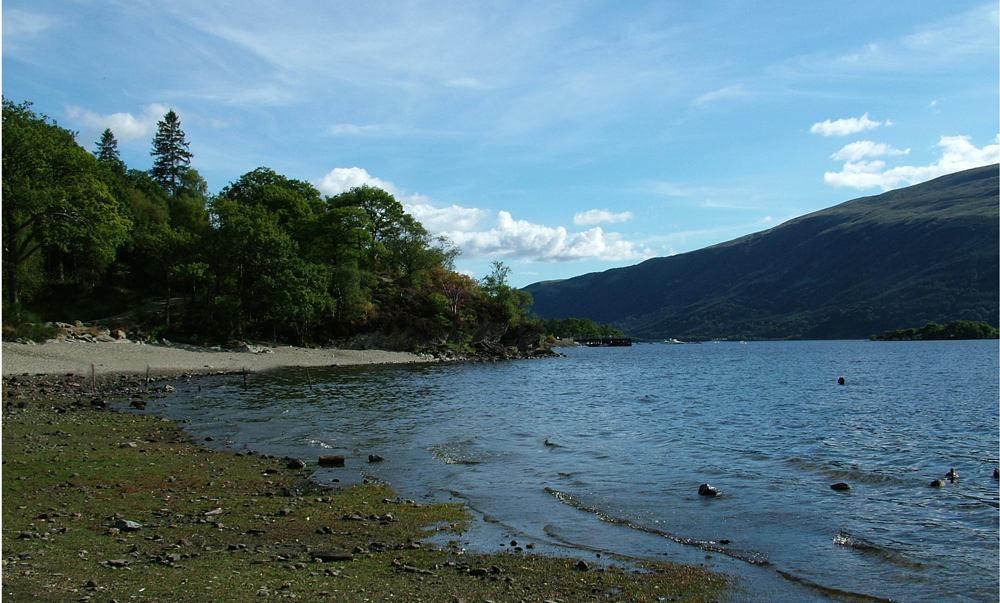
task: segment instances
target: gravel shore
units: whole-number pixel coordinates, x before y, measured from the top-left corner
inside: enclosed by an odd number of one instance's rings
[[[97,374],[143,374],[148,368],[156,374],[175,373],[204,374],[245,369],[256,372],[285,367],[309,367],[369,364],[398,364],[434,361],[429,357],[410,353],[368,350],[317,349],[279,346],[266,353],[254,353],[179,345],[147,344],[125,341],[108,343],[54,340],[41,344],[2,343],[2,373],[4,377],[26,374],[63,375],[69,373],[89,375],[93,367]]]

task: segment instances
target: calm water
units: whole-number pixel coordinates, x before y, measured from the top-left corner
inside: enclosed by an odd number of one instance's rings
[[[844,600],[939,601],[996,601],[998,597],[998,482],[991,478],[998,461],[998,346],[996,342],[881,343],[838,341],[683,345],[638,345],[631,348],[569,349],[567,358],[504,363],[310,370],[311,391],[301,369],[252,376],[249,393],[232,377],[202,382],[202,393],[180,393],[149,410],[191,420],[186,426],[195,436],[212,435],[227,448],[314,459],[321,454],[347,453],[348,468],[318,470],[316,481],[349,483],[367,477],[385,480],[407,497],[434,500],[463,499],[487,521],[467,537],[471,546],[497,547],[511,538],[593,559],[596,551],[698,563],[742,577],[744,600]],[[939,490],[927,485],[954,466],[961,478]],[[706,481],[723,492],[718,498],[699,497],[698,486]],[[833,492],[828,485],[843,480],[853,486],[850,492]],[[368,465],[368,453],[384,455],[386,463]]]

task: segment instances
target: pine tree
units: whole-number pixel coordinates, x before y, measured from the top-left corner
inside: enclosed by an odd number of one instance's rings
[[[125,172],[125,163],[121,160],[118,148],[118,143],[113,133],[110,129],[106,129],[103,133],[97,147],[95,154],[97,158],[100,162],[110,164],[114,170],[120,174]]]
[[[180,126],[179,118],[173,110],[169,110],[157,125],[158,129],[153,141],[153,147],[151,154],[155,159],[149,175],[171,194],[180,186],[183,174],[189,167],[193,156],[189,149],[189,144],[185,139],[185,135]]]

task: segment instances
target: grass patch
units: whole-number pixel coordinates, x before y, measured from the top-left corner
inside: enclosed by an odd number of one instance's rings
[[[650,562],[581,572],[577,560],[509,552],[480,555],[463,553],[456,540],[471,518],[462,504],[423,505],[399,498],[390,490],[377,484],[325,490],[308,481],[309,470],[289,470],[283,461],[216,451],[194,445],[173,423],[156,418],[96,409],[88,404],[51,400],[6,401],[3,408],[3,598],[7,601],[264,601],[277,598],[343,602],[388,601],[480,602],[485,601],[714,601],[724,596],[729,585],[726,578],[699,567]],[[455,533],[455,546],[426,544],[422,541],[442,531]],[[318,551],[350,552],[353,560],[321,562],[314,558]],[[133,531],[118,520],[136,522],[142,527]]]

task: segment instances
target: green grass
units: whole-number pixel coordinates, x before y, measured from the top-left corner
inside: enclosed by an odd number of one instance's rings
[[[358,602],[369,601],[713,601],[725,596],[729,579],[700,567],[664,563],[626,562],[596,571],[578,571],[576,559],[506,552],[483,555],[465,553],[456,543],[471,517],[463,506],[454,504],[423,505],[400,499],[385,486],[365,485],[336,490],[322,489],[308,481],[308,470],[289,470],[282,461],[209,450],[192,444],[174,424],[157,418],[105,411],[62,401],[30,401],[3,405],[3,598],[7,601],[261,601],[281,599]],[[322,550],[354,551],[353,561],[320,563],[309,553]],[[142,524],[133,532],[113,530],[116,516]]]

